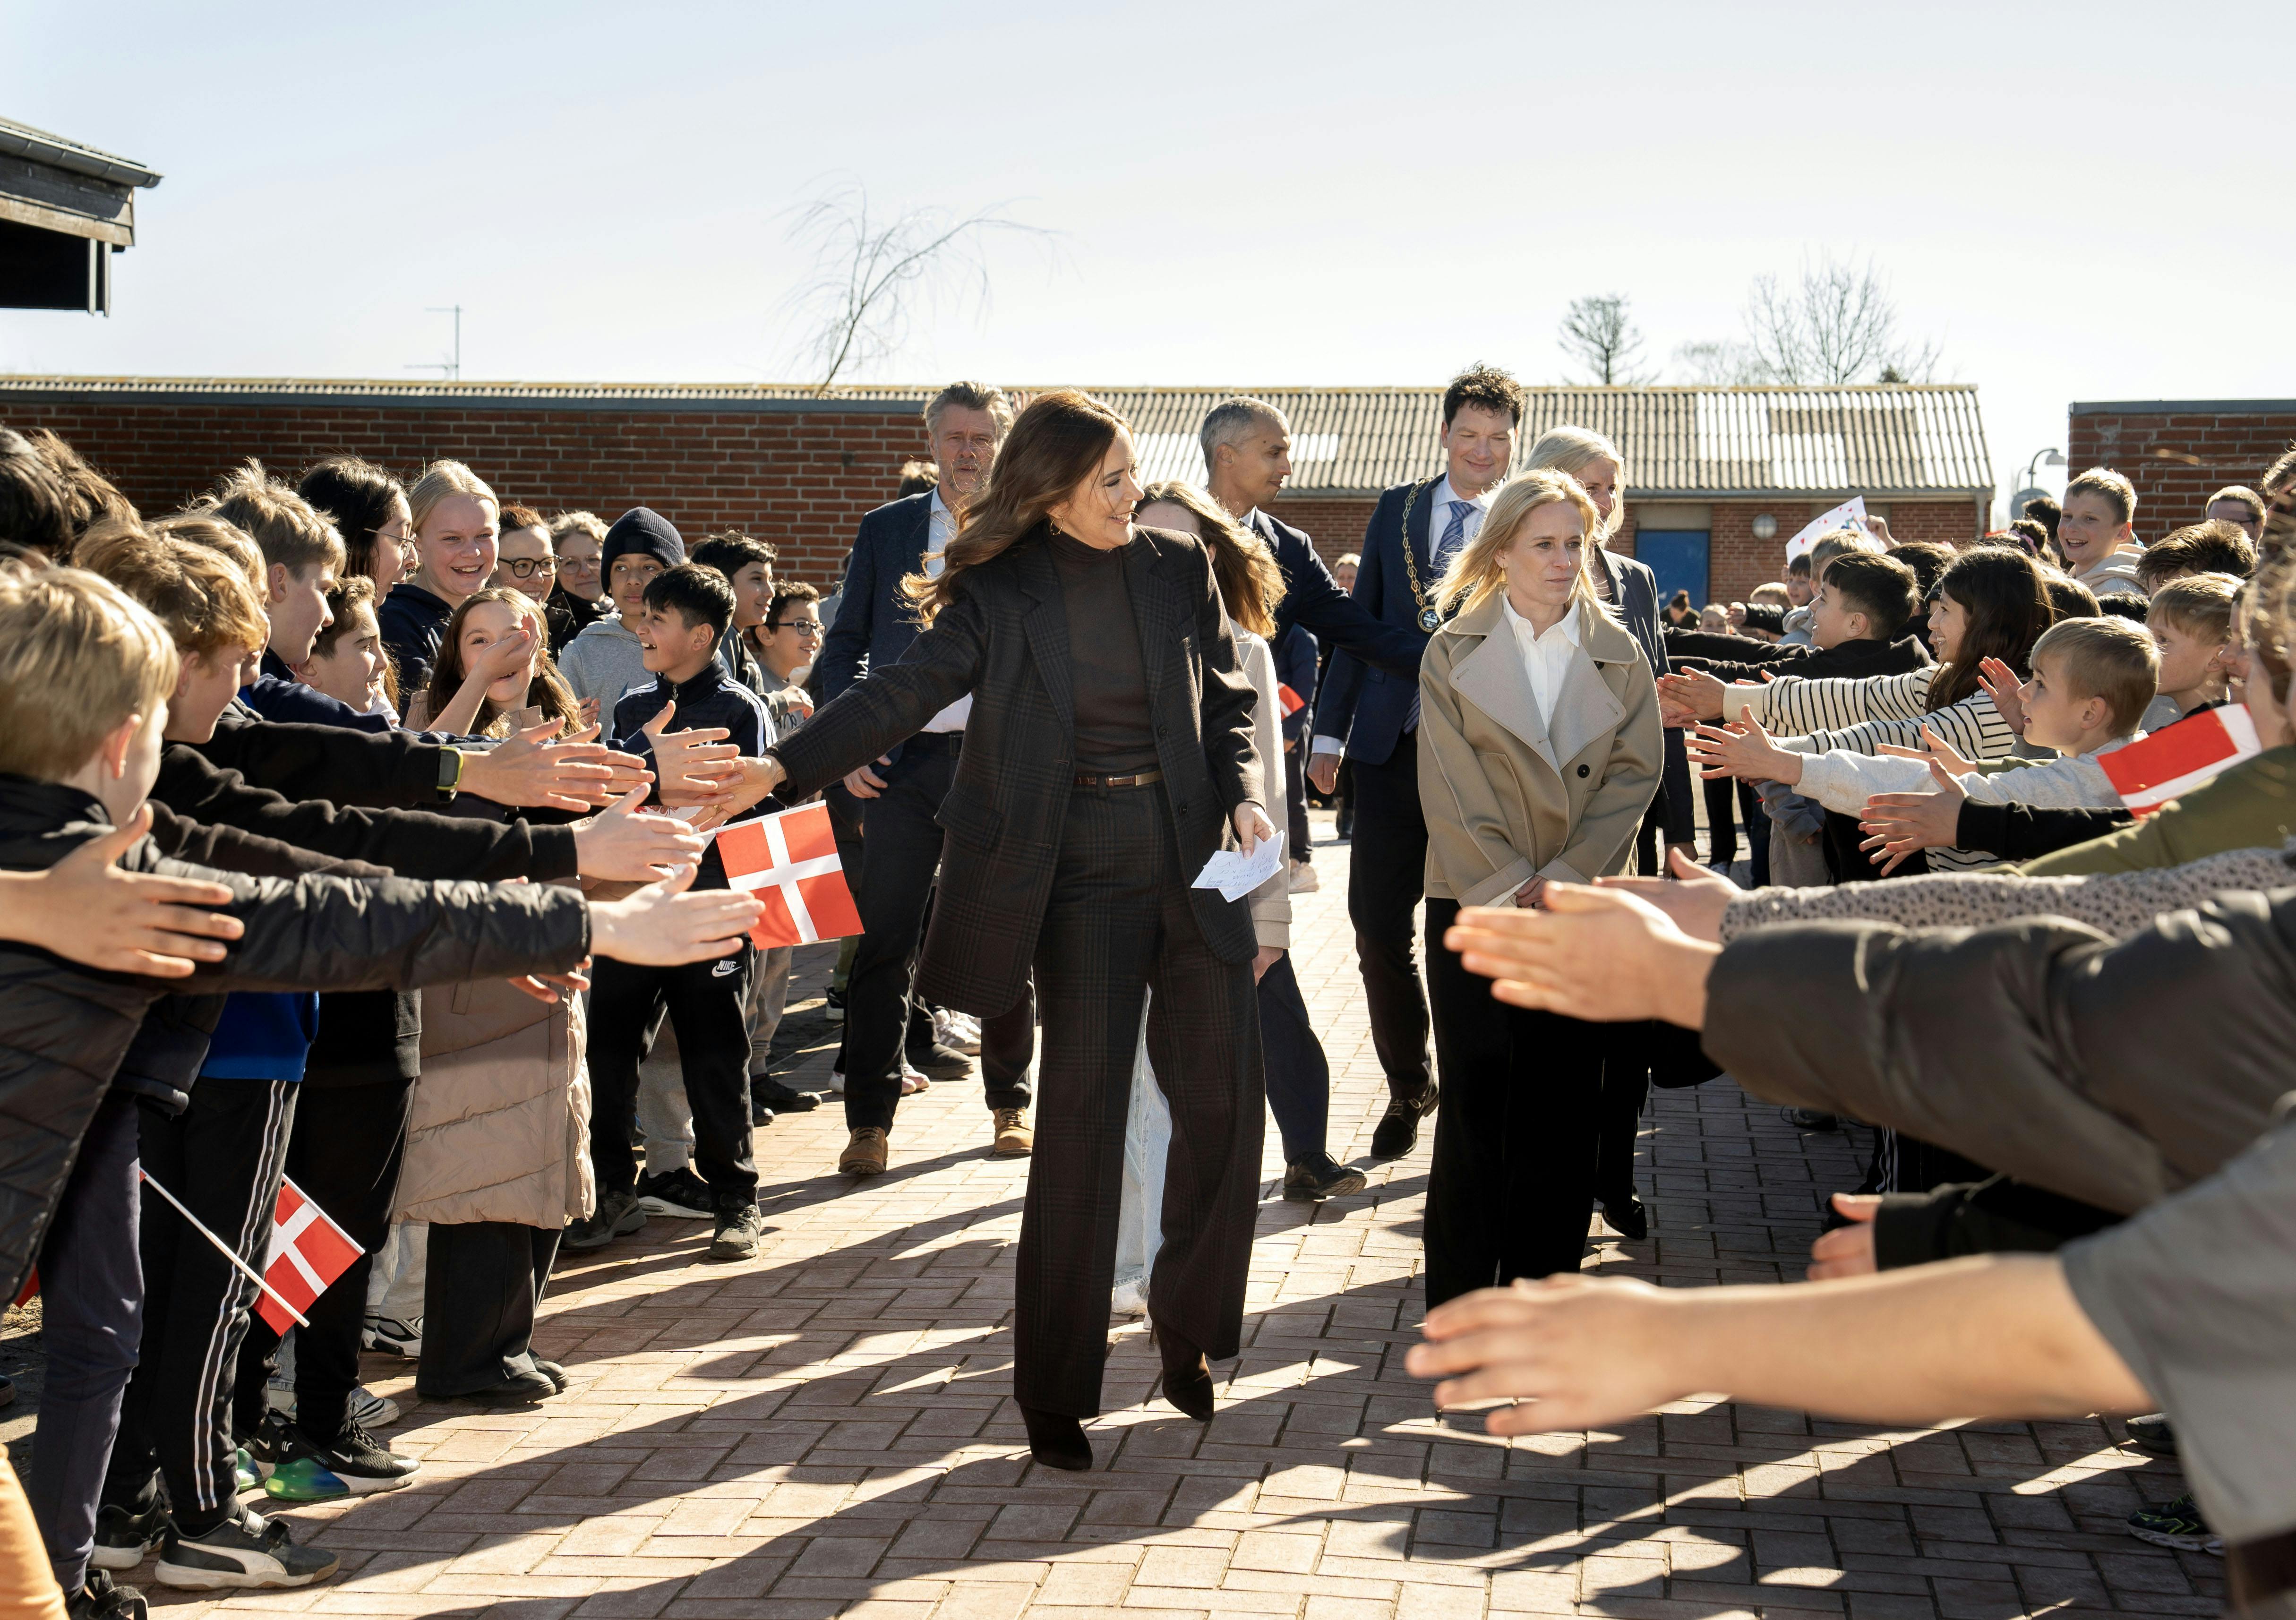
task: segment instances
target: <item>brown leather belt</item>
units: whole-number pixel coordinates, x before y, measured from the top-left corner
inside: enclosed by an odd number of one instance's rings
[[[1074,774],[1073,786],[1083,788],[1114,789],[1148,786],[1164,780],[1161,770],[1150,770],[1136,773],[1119,775],[1102,775],[1081,772]]]
[[[2231,1605],[2236,1611],[2259,1607],[2267,1600],[2296,1589],[2296,1530],[2239,1544],[2226,1544],[2225,1555]]]

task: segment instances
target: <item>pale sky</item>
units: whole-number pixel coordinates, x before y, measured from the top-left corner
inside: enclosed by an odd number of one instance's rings
[[[1502,5],[1478,9],[1179,1],[1152,7],[718,4],[74,5],[0,0],[0,113],[147,163],[167,178],[138,199],[138,246],[119,260],[112,317],[0,310],[0,372],[414,379],[447,348],[449,322],[425,307],[463,304],[465,379],[802,381],[788,299],[810,261],[787,237],[790,209],[841,177],[865,185],[880,209],[989,207],[1057,233],[1056,247],[997,245],[986,314],[947,308],[872,380],[1232,385],[1432,383],[1481,358],[1533,382],[1572,380],[1554,333],[1573,296],[1625,293],[1664,381],[1677,343],[1735,336],[1750,279],[1824,252],[1871,260],[1887,274],[1906,335],[1942,345],[1939,380],[1977,383],[1997,474],[2063,441],[2070,399],[2296,397],[2296,212],[2286,202],[2296,116],[2285,83],[2296,6],[2276,4]]]

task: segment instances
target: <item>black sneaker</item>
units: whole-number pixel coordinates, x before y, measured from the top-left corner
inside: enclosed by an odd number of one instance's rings
[[[753,1104],[767,1108],[776,1113],[812,1111],[820,1106],[820,1098],[813,1093],[796,1090],[768,1075],[758,1074],[750,1076],[750,1087]]]
[[[846,995],[844,991],[832,987],[825,994],[824,1018],[827,1024],[835,1025],[844,1023],[846,1017]]]
[[[1312,1203],[1362,1190],[1367,1183],[1365,1176],[1357,1170],[1340,1165],[1325,1151],[1289,1166],[1283,1185],[1282,1197],[1287,1201]]]
[[[209,1590],[302,1587],[335,1574],[340,1560],[332,1551],[294,1545],[283,1521],[269,1520],[244,1508],[237,1515],[195,1536],[172,1530],[165,1539],[155,1573],[161,1584],[185,1590]]]
[[[718,1214],[716,1229],[709,1253],[712,1260],[742,1260],[754,1257],[765,1227],[754,1201],[727,1207]]]
[[[270,1468],[266,1472],[265,1491],[275,1499],[294,1501],[324,1501],[398,1489],[411,1484],[421,1465],[416,1459],[392,1453],[381,1447],[355,1419],[348,1420],[333,1440],[322,1444],[298,1426],[284,1426],[272,1442]]]
[[[1826,1111],[1798,1107],[1789,1107],[1781,1110],[1785,1121],[1798,1129],[1818,1132],[1833,1132],[1840,1130],[1841,1123],[1838,1116]]]
[[[135,1588],[117,1585],[109,1573],[102,1568],[88,1569],[82,1589],[66,1598],[66,1612],[70,1620],[146,1620],[148,1607],[141,1591]]]
[[[1636,1192],[1628,1191],[1614,1197],[1603,1197],[1599,1199],[1604,1221],[1620,1235],[1630,1240],[1642,1240],[1647,1239],[1649,1228],[1647,1210]]]
[[[127,1569],[135,1567],[164,1540],[171,1527],[167,1502],[154,1491],[152,1504],[140,1510],[107,1503],[99,1508],[90,1562],[99,1569]]]
[[[541,1370],[521,1370],[508,1374],[502,1382],[474,1390],[435,1393],[417,1387],[417,1394],[427,1401],[464,1401],[492,1408],[519,1408],[531,1405],[558,1395],[561,1387]]]
[[[951,1047],[935,1042],[929,1044],[911,1043],[906,1055],[909,1066],[930,1078],[944,1080],[964,1078],[973,1074],[975,1066],[971,1058]]]
[[[647,1214],[676,1218],[708,1219],[713,1212],[713,1202],[709,1188],[689,1166],[642,1178],[635,1190],[638,1207]]]
[[[1415,1144],[1419,1120],[1433,1111],[1439,1099],[1439,1085],[1431,1080],[1415,1096],[1391,1100],[1374,1133],[1371,1151],[1376,1158],[1396,1158],[1410,1152]]]
[[[562,1248],[578,1251],[599,1248],[616,1238],[635,1233],[646,1224],[647,1211],[639,1205],[636,1192],[601,1193],[595,1213],[569,1225],[562,1240]]]
[[[2126,1525],[2130,1534],[2146,1542],[2177,1550],[2223,1555],[2222,1541],[2198,1513],[2194,1496],[2188,1493],[2159,1508],[2142,1509],[2129,1516]]]

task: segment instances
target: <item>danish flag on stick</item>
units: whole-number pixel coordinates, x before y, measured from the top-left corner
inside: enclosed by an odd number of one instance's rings
[[[2260,740],[2246,706],[2234,703],[2200,712],[2125,747],[2099,756],[2097,761],[2128,809],[2140,818],[2208,781],[2226,768],[2260,751]]]
[[[1278,698],[1283,715],[1286,719],[1307,706],[1305,701],[1289,684],[1278,684]]]
[[[757,893],[766,907],[750,937],[757,948],[768,949],[859,935],[863,928],[838,855],[826,806],[816,804],[724,827],[715,837],[730,888]]]
[[[283,1297],[299,1312],[305,1312],[365,1250],[291,1181],[283,1178],[262,1277],[266,1288],[256,1309],[275,1331],[283,1336],[292,1323],[278,1301]]]

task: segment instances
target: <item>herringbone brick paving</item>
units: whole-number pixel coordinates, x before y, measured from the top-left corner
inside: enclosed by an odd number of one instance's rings
[[[1298,897],[1300,977],[1334,1063],[1333,1150],[1370,1171],[1367,1191],[1312,1210],[1280,1201],[1272,1130],[1245,1340],[1209,1428],[1147,1404],[1155,1362],[1138,1325],[1117,1325],[1095,1473],[1072,1476],[1032,1466],[1009,1395],[1011,1273],[1027,1165],[988,1160],[987,1117],[972,1083],[943,1084],[902,1105],[889,1174],[852,1186],[829,1172],[843,1131],[836,1107],[778,1120],[758,1140],[768,1238],[754,1264],[709,1264],[706,1223],[656,1219],[638,1238],[561,1264],[539,1343],[572,1374],[567,1395],[532,1411],[494,1415],[416,1403],[402,1364],[369,1357],[368,1381],[410,1408],[389,1441],[425,1461],[414,1488],[289,1515],[345,1561],[325,1587],[192,1604],[142,1582],[171,1611],[217,1607],[369,1616],[668,1616],[674,1620],[997,1620],[1128,1613],[1281,1615],[1316,1620],[1448,1620],[1520,1614],[1681,1620],[1742,1614],[1918,1620],[2094,1612],[2205,1616],[2219,1608],[2220,1564],[2128,1539],[2123,1518],[2183,1488],[2173,1467],[2126,1446],[2117,1422],[2003,1423],[1886,1432],[1694,1400],[1611,1431],[1500,1441],[1439,1422],[1400,1362],[1423,1308],[1415,1279],[1427,1147],[1388,1165],[1363,1158],[1382,1102],[1344,916],[1347,845],[1316,849],[1321,892]],[[1725,1081],[1658,1097],[1644,1125],[1638,1175],[1653,1216],[1650,1240],[1628,1245],[1600,1227],[1592,1266],[1677,1285],[1797,1279],[1826,1191],[1855,1184],[1861,1136],[1802,1134]],[[816,1011],[791,1019],[816,1037],[796,1077],[824,1084],[830,1053]],[[832,953],[808,952],[796,996],[817,997]]]

